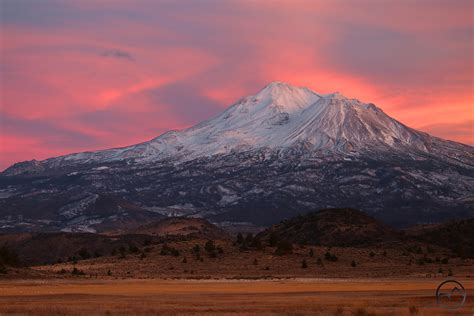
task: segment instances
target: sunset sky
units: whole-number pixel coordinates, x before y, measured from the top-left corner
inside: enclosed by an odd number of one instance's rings
[[[46,158],[67,153],[128,145],[150,139],[168,130],[187,127],[217,114],[242,96],[256,93],[267,83],[277,80],[308,87],[320,93],[340,92],[349,97],[375,103],[391,116],[410,126],[440,137],[474,145],[474,1],[363,1],[229,1],[164,1],[0,0],[1,23],[0,38],[0,170],[17,161]]]

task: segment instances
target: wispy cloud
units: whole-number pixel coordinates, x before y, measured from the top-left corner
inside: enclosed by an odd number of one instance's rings
[[[135,61],[135,58],[129,53],[125,51],[117,49],[108,49],[101,52],[100,55],[104,57],[110,57],[114,58],[125,59],[131,61]]]

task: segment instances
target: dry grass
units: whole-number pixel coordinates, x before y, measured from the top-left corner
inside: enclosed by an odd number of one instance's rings
[[[81,280],[13,281],[0,283],[0,314],[6,315],[139,315],[302,315],[446,315],[435,303],[434,292],[441,279],[372,280],[314,279],[274,280],[259,281],[225,280],[196,281],[190,280],[138,280],[130,279],[91,281]],[[471,298],[457,314],[472,315],[474,306]],[[461,280],[471,294],[474,287],[474,280]]]
[[[433,262],[420,265],[416,263],[425,254],[406,253],[404,245],[395,245],[379,246],[371,248],[354,248],[332,247],[330,252],[336,254],[338,258],[337,262],[330,262],[324,259],[328,247],[302,246],[295,245],[294,253],[290,255],[278,256],[274,254],[275,248],[268,247],[263,251],[246,251],[242,252],[230,242],[221,241],[216,243],[224,249],[224,254],[219,254],[217,258],[211,258],[202,250],[202,256],[203,261],[197,260],[191,250],[195,244],[199,244],[203,250],[206,240],[183,241],[168,244],[180,250],[178,257],[160,255],[162,244],[151,245],[144,259],[140,258],[140,253],[128,254],[122,259],[117,255],[79,261],[75,266],[88,276],[92,275],[101,278],[219,278],[247,278],[251,279],[270,277],[286,278],[290,277],[319,278],[367,278],[434,277],[447,276],[449,269],[453,270],[454,276],[474,276],[474,260],[463,260],[459,258],[453,258],[450,253],[442,249],[430,254]],[[71,261],[66,263],[34,267],[37,272],[51,273],[55,277],[65,277],[56,273],[63,269],[68,272],[64,275],[69,277],[74,265]],[[435,257],[442,258],[449,258],[448,265],[433,261]],[[307,269],[301,269],[303,259],[307,262]],[[353,260],[357,263],[357,267],[350,267]],[[310,249],[313,249],[314,257],[309,256]],[[107,276],[110,269],[112,276]],[[317,264],[320,258],[322,264]],[[182,261],[186,256],[186,262]]]
[[[171,243],[169,245],[180,250],[179,257],[159,255],[163,244],[150,245],[145,258],[140,258],[141,253],[128,253],[124,259],[117,255],[79,261],[75,266],[85,272],[85,276],[72,276],[70,272],[74,266],[72,262],[13,270],[0,281],[0,315],[241,315],[422,315],[433,316],[447,314],[436,306],[434,295],[437,285],[443,280],[450,268],[454,273],[454,277],[463,283],[471,295],[474,288],[474,269],[473,260],[464,260],[454,257],[445,249],[436,249],[428,253],[430,257],[449,258],[449,263],[434,262],[421,265],[415,263],[424,253],[406,253],[406,245],[384,245],[371,248],[343,248],[333,247],[330,252],[337,254],[338,259],[335,263],[324,259],[326,247],[295,246],[294,254],[277,256],[274,248],[267,248],[263,251],[241,251],[230,242],[221,240],[218,244],[225,251],[216,258],[210,258],[204,251],[202,255],[203,261],[196,259],[191,250],[197,242],[203,248],[206,239]],[[473,315],[473,299],[468,298],[466,306],[456,314]],[[303,269],[301,260],[306,260],[308,267]],[[351,266],[352,259],[357,262],[356,268]],[[67,273],[58,274],[63,268]],[[322,265],[318,263],[318,258],[322,258]],[[440,266],[444,273],[438,273]],[[312,248],[314,256],[309,255]]]

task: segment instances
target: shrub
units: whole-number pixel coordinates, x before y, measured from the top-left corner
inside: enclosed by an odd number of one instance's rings
[[[427,257],[426,253],[423,258],[424,262],[427,263],[432,263],[433,261],[431,258]]]
[[[293,252],[293,248],[292,244],[286,241],[279,241],[277,245],[277,248],[275,252],[276,255],[281,255],[290,254]]]
[[[417,315],[419,311],[417,307],[413,305],[409,307],[409,311],[410,315]]]
[[[239,248],[240,251],[245,251],[249,250],[249,248],[245,242],[241,244]]]
[[[251,245],[253,241],[253,234],[249,233],[246,235],[245,242],[247,245]]]
[[[325,258],[327,261],[336,262],[338,259],[339,258],[335,255],[337,254],[333,254],[328,251],[325,254]]]
[[[242,233],[238,233],[236,241],[237,244],[242,244],[244,240]]]
[[[119,248],[119,252],[120,252],[119,258],[123,259],[124,258],[126,257],[126,253],[125,246],[124,248],[123,246]]]
[[[257,250],[263,250],[264,248],[264,247],[261,241],[260,237],[255,237],[252,242],[251,247],[256,249]]]
[[[85,273],[81,270],[80,270],[75,267],[74,267],[71,273],[73,274],[71,275],[79,275],[77,276],[81,275],[85,275]]]
[[[277,246],[278,242],[278,238],[277,235],[273,232],[272,232],[269,237],[269,244],[272,248],[273,247]]]
[[[126,250],[124,246],[122,246],[119,248],[120,256],[118,257],[122,258],[125,258],[126,256]]]
[[[161,252],[160,250],[160,255],[168,255],[178,257],[180,254],[179,250],[176,249],[167,245],[168,244],[164,244],[162,247]]]
[[[365,308],[359,308],[355,311],[354,315],[357,316],[372,316],[376,314],[368,312]]]
[[[217,258],[217,253],[223,253],[223,249],[219,247],[216,247],[213,241],[212,240],[208,240],[205,245],[204,248],[208,254],[210,258]]]
[[[160,255],[168,255],[168,247],[165,243],[162,247],[161,252],[160,250]]]
[[[138,247],[134,245],[129,245],[129,252],[132,253],[138,253],[139,251]]]
[[[416,245],[412,246],[407,248],[408,253],[409,252],[417,254],[422,254],[423,252],[422,248],[420,246]]]
[[[6,246],[2,246],[0,249],[0,265],[8,266],[12,266],[14,267],[19,265],[19,261],[17,253],[13,250],[9,248]]]
[[[306,269],[308,266],[306,260],[307,259],[303,259],[302,263],[301,268]]]
[[[214,252],[216,251],[216,247],[213,241],[212,240],[208,240],[205,245],[205,247],[204,247],[207,252],[212,253],[210,252]]]

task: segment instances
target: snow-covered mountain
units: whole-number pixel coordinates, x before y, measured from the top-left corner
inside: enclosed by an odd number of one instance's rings
[[[47,177],[51,181],[63,177],[68,181],[77,176],[84,184],[84,188],[72,188],[70,184],[51,185],[47,188],[73,190],[79,196],[59,207],[57,213],[81,204],[81,210],[71,213],[76,217],[81,216],[89,204],[94,205],[100,195],[119,197],[146,211],[165,214],[190,214],[202,216],[213,216],[220,220],[234,219],[249,220],[256,215],[243,216],[250,208],[247,203],[263,204],[261,208],[271,212],[277,209],[284,213],[280,218],[296,210],[305,211],[320,207],[332,206],[346,200],[342,206],[360,207],[370,212],[380,212],[389,200],[400,194],[406,195],[408,209],[424,204],[431,213],[446,203],[457,204],[457,210],[472,215],[474,155],[473,147],[440,139],[410,128],[390,117],[373,104],[347,98],[338,93],[319,94],[307,88],[296,87],[280,82],[273,82],[253,96],[244,97],[216,117],[184,130],[168,132],[149,141],[128,147],[67,155],[40,161],[31,161],[15,164],[2,173],[2,182],[10,185],[2,191],[9,197],[0,201],[0,206],[5,206],[23,193],[38,194],[31,184],[12,189],[11,178]],[[180,193],[166,192],[168,187],[159,184],[162,179],[152,178],[158,174],[174,181],[169,186],[177,185]],[[331,193],[322,180],[331,182],[339,188]],[[384,198],[374,196],[386,191],[397,192]],[[373,191],[367,198],[375,200],[361,203],[360,198]],[[273,200],[269,197],[283,192],[285,197]],[[342,188],[349,183],[355,183],[345,192]],[[422,192],[425,184],[430,186],[429,192]],[[282,180],[267,183],[268,177]],[[248,187],[249,178],[258,183]],[[253,175],[245,173],[258,167]],[[351,197],[339,198],[350,191]],[[297,168],[304,168],[307,172],[299,172]],[[198,190],[202,196],[191,194]],[[315,175],[326,177],[316,180]],[[129,187],[133,183],[139,187]]]
[[[363,103],[355,99],[349,99],[338,93],[322,95],[307,88],[296,87],[280,82],[272,82],[255,95],[243,98],[216,117],[184,130],[168,132],[151,140],[140,144],[122,148],[73,154],[46,160],[42,162],[33,161],[32,167],[41,169],[61,165],[83,163],[100,163],[132,159],[136,162],[154,162],[166,159],[173,159],[177,161],[187,161],[202,157],[228,154],[237,152],[266,150],[283,152],[298,150],[311,154],[337,153],[341,155],[372,151],[419,151],[427,153],[439,154],[444,150],[448,151],[447,157],[455,158],[457,149],[461,151],[461,155],[472,153],[472,147],[443,141],[407,127],[384,113],[381,109],[370,103]],[[18,174],[24,171],[15,167],[5,170],[6,175]]]

